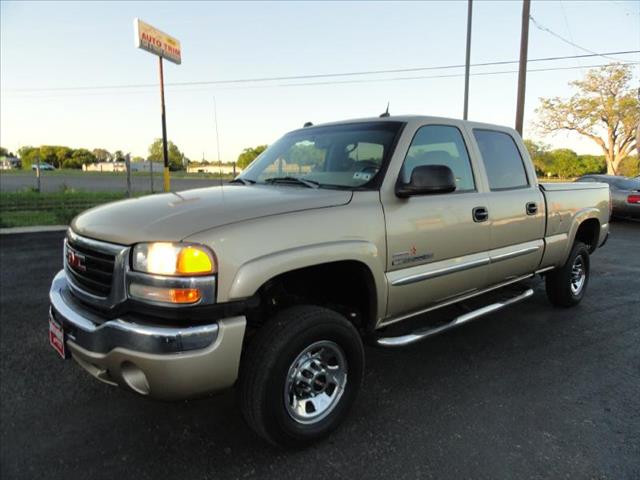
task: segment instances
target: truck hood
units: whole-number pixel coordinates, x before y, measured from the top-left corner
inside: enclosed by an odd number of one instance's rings
[[[312,209],[344,205],[352,199],[352,191],[317,189],[293,186],[259,186],[227,185],[227,186],[203,188],[173,193],[153,195],[111,203],[88,210],[75,218],[70,226],[75,233],[91,238],[126,245],[144,241],[179,241],[197,232],[225,225],[262,217]]]

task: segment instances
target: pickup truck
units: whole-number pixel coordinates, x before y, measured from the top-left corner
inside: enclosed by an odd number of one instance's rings
[[[364,342],[386,348],[409,345],[530,297],[534,292],[527,283],[536,275],[544,276],[549,301],[557,307],[574,307],[585,295],[590,274],[590,255],[607,241],[611,201],[608,186],[600,183],[538,184],[532,162],[519,135],[510,128],[474,122],[423,116],[387,116],[304,127],[289,133],[273,144],[228,185],[127,199],[88,210],[73,219],[64,242],[64,268],[55,276],[50,291],[49,340],[61,356],[72,359],[99,380],[145,396],[169,400],[201,396],[236,385],[239,406],[249,426],[271,443],[283,446],[303,446],[326,436],[342,422],[361,388],[364,368]],[[459,306],[458,314],[442,315]]]

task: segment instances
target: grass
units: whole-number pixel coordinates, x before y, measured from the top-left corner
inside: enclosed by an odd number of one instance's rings
[[[76,215],[89,208],[109,202],[126,198],[122,192],[100,192],[68,191],[52,193],[38,193],[34,191],[24,191],[22,192],[0,192],[0,227],[4,228],[40,225],[51,225],[68,224]]]
[[[58,169],[51,171],[41,171],[42,177],[51,176],[57,176],[110,177],[120,177],[125,178],[126,172],[107,172],[85,171],[77,169]],[[220,179],[220,174],[200,173],[187,173],[183,171],[170,172],[171,178],[190,179]],[[15,170],[2,170],[0,175],[27,176],[32,176],[35,178],[35,171],[13,169]],[[151,172],[132,172],[132,177],[149,177]],[[158,171],[154,170],[153,174],[155,178],[161,179],[163,174],[162,171]],[[222,179],[232,179],[234,175],[228,174],[223,174]]]

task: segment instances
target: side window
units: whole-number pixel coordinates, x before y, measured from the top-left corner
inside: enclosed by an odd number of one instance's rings
[[[413,169],[418,166],[427,165],[444,165],[450,168],[454,174],[456,181],[456,192],[472,191],[476,189],[472,170],[466,147],[460,131],[456,127],[440,125],[429,125],[420,128],[415,134],[406,157],[401,174],[404,182],[409,182]]]
[[[522,188],[529,186],[523,161],[519,151],[511,135],[503,132],[490,130],[474,129],[474,135],[478,145],[487,174],[491,190],[504,190]]]

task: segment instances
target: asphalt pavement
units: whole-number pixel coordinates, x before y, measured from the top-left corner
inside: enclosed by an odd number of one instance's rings
[[[564,310],[551,307],[540,284],[533,298],[454,331],[401,350],[368,349],[364,388],[345,424],[326,441],[305,450],[289,452],[267,446],[244,425],[233,389],[212,398],[178,403],[155,402],[97,382],[71,361],[60,360],[47,342],[48,284],[61,264],[62,233],[1,236],[0,318],[0,476],[4,479],[201,479],[268,478],[281,479],[426,478],[449,479],[472,478],[587,478],[640,479],[640,223],[615,222],[609,243],[592,257],[592,277],[585,300],[575,309]]]
[[[41,178],[41,192],[57,192],[69,188],[88,191],[126,191],[126,174],[94,173],[83,174],[81,173],[61,174],[57,172],[53,175],[43,170]],[[0,174],[0,192],[14,192],[37,187],[37,180],[34,172],[27,171],[18,173]],[[177,191],[219,185],[221,181],[213,178],[204,178],[190,177],[188,178],[171,178],[171,187],[173,191]],[[131,178],[132,192],[151,192],[150,174],[133,174]],[[162,190],[162,173],[157,171],[154,175],[154,191],[158,192]]]

